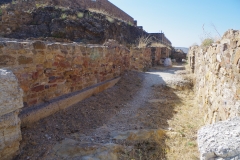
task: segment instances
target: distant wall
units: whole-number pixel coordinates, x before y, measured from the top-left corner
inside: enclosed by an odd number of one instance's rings
[[[232,117],[236,116],[240,116],[240,31],[228,30],[224,35],[222,39],[218,42],[211,45],[210,47],[206,48],[195,46],[191,47],[189,51],[189,61],[190,67],[195,76],[196,82],[195,88],[196,92],[196,98],[198,102],[200,109],[206,113],[205,122],[208,123],[214,123],[218,121],[225,120]]]
[[[171,46],[172,45],[170,40],[168,40],[168,39],[165,35],[164,33],[149,33],[149,34],[156,42],[160,42],[162,44],[166,44],[164,45]]]

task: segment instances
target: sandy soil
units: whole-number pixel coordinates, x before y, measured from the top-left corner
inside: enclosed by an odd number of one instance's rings
[[[122,78],[117,85],[103,92],[93,96],[65,110],[61,111],[38,122],[26,128],[22,128],[23,139],[21,143],[19,156],[15,158],[20,160],[33,159],[48,159],[53,146],[66,138],[87,142],[106,143],[112,143],[113,141],[110,136],[111,133],[118,131],[122,131],[148,129],[159,129],[172,130],[171,126],[169,126],[169,122],[177,113],[176,106],[182,103],[184,95],[181,97],[175,92],[178,92],[169,86],[173,85],[175,86],[184,82],[184,80],[181,76],[177,76],[175,72],[184,68],[180,66],[177,66],[172,68],[156,68],[146,73],[134,72],[128,72],[123,75]],[[165,150],[162,150],[160,154],[151,159],[166,159]],[[152,148],[148,146],[146,153],[146,157],[141,159],[148,159],[150,156]],[[165,142],[166,141],[161,141],[163,147]]]

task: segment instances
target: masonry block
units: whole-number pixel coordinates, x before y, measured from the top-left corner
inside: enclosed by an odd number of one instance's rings
[[[19,109],[23,107],[23,93],[20,87],[19,87],[17,79],[14,74],[10,70],[0,69],[0,123],[0,156],[2,160],[6,160],[14,158],[16,155],[18,151],[19,147],[19,143],[21,139],[20,120],[18,117],[19,111]]]

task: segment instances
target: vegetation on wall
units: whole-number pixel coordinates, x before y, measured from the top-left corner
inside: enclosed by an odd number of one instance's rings
[[[203,40],[201,44],[202,47],[207,47],[211,45],[213,42],[214,44],[214,40],[211,38],[207,38]]]
[[[152,38],[149,36],[142,36],[138,38],[137,41],[137,47],[140,48],[145,48],[152,42]]]

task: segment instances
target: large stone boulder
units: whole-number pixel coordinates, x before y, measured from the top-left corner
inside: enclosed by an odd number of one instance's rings
[[[240,117],[236,117],[226,121],[222,121],[214,124],[205,126],[201,128],[198,132],[198,143],[201,156],[201,160],[216,160],[214,159],[221,160],[239,160],[240,158]]]

